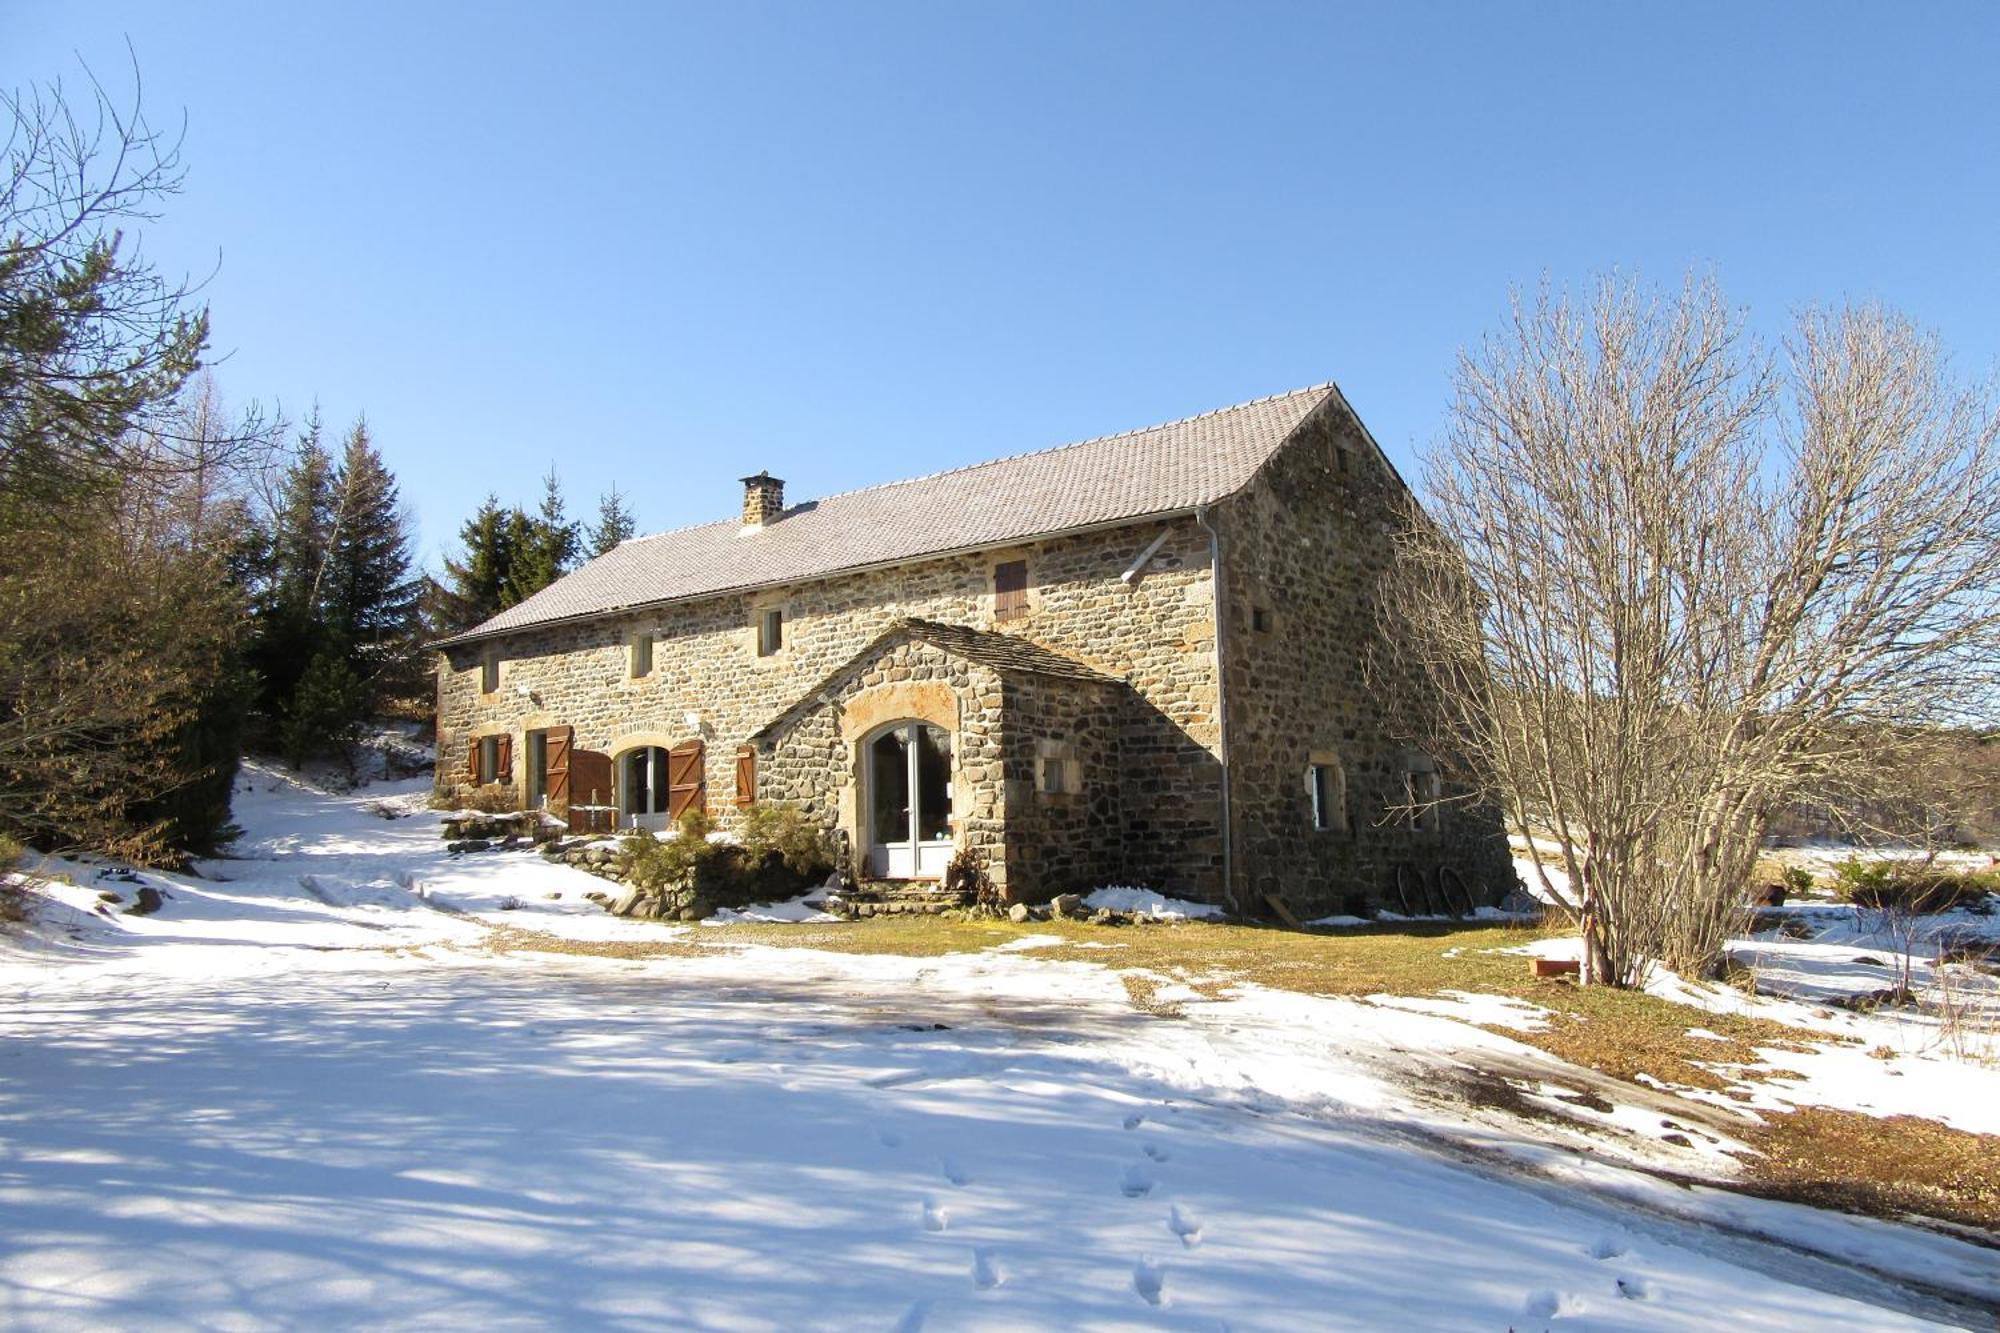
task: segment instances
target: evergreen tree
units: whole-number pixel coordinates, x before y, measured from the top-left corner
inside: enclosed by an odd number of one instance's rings
[[[435,629],[454,634],[472,628],[513,603],[506,597],[516,536],[513,515],[501,509],[497,495],[489,494],[475,514],[462,525],[459,535],[463,550],[459,560],[445,559],[446,581],[437,587]]]
[[[265,742],[279,745],[294,765],[313,755],[339,749],[354,738],[368,714],[419,688],[419,624],[416,612],[420,583],[410,575],[410,539],[396,484],[361,421],[350,430],[337,462],[324,446],[317,410],[301,434],[263,541],[261,586],[256,601],[256,636],[251,654]]]
[[[579,525],[568,518],[557,474],[552,466],[544,481],[544,495],[536,514],[530,516],[516,509],[510,517],[515,533],[512,559],[505,584],[507,605],[517,604],[552,583],[575,566],[581,543]]]
[[[329,541],[319,601],[327,645],[341,652],[352,677],[368,686],[368,706],[380,706],[386,693],[402,693],[409,684],[404,666],[415,645],[418,581],[411,577],[410,534],[399,500],[397,484],[370,440],[365,421],[358,421],[348,435],[334,485],[338,507]]]
[[[259,712],[267,722],[276,725],[286,713],[305,668],[324,643],[322,591],[338,515],[335,464],[322,443],[322,424],[316,407],[302,428],[291,465],[286,469],[262,546],[259,586],[254,605],[255,632],[249,656],[257,681]]]
[[[601,556],[634,535],[636,527],[634,518],[615,484],[610,492],[600,498],[598,521],[586,529],[587,553],[590,558]]]

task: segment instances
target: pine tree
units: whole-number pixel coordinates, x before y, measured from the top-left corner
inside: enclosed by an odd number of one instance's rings
[[[586,529],[587,553],[590,558],[600,557],[634,535],[636,527],[634,518],[614,483],[610,492],[600,498],[598,521]]]
[[[516,510],[511,516],[515,532],[515,545],[506,583],[507,605],[517,604],[552,583],[575,566],[581,542],[578,523],[568,519],[557,473],[552,466],[544,481],[544,496],[536,514],[528,515]]]
[[[369,686],[370,706],[381,704],[384,686],[399,689],[408,684],[396,669],[413,648],[418,582],[412,578],[408,523],[401,510],[396,481],[373,446],[364,420],[356,423],[347,438],[333,488],[337,496],[337,511],[329,543],[320,601],[329,646],[338,646],[352,675]]]
[[[261,717],[273,722],[283,717],[307,665],[323,645],[322,593],[338,515],[335,464],[322,443],[322,425],[316,406],[302,428],[293,461],[286,471],[262,546],[254,613],[256,624],[249,659],[258,681],[257,695]]]
[[[446,581],[438,587],[435,628],[450,634],[470,629],[513,603],[506,597],[517,529],[511,520],[519,511],[502,511],[497,495],[489,494],[475,514],[462,525],[459,536],[463,551],[459,560],[445,559]]]

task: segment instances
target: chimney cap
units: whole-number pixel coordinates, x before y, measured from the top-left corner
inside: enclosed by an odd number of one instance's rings
[[[738,479],[746,486],[761,483],[783,485],[783,480],[772,476],[766,470],[761,470],[756,474]]]

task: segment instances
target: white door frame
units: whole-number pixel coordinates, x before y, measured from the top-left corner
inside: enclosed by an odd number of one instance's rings
[[[861,824],[865,833],[870,873],[880,879],[940,879],[954,852],[956,742],[954,732],[922,719],[904,718],[876,728],[864,735],[861,744],[862,783]],[[908,733],[905,754],[908,800],[906,837],[899,841],[876,842],[873,798],[875,743],[885,735],[898,731]],[[938,840],[921,840],[919,834],[923,815],[919,769],[921,729],[934,730],[944,735],[950,760],[945,781],[946,837]]]

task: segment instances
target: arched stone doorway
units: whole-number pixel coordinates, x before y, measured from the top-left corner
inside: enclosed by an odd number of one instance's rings
[[[927,879],[941,877],[952,856],[954,845],[952,734],[942,727],[917,719],[901,719],[878,728],[863,738],[863,828],[867,841],[870,874],[888,879]]]
[[[615,762],[620,820],[622,826],[658,831],[671,828],[689,809],[705,809],[704,747],[700,741],[686,741],[669,749],[658,745],[640,745],[621,752]]]

